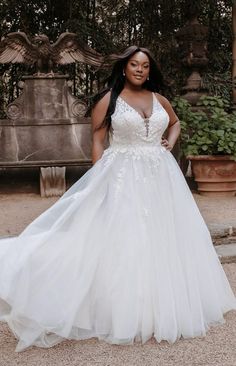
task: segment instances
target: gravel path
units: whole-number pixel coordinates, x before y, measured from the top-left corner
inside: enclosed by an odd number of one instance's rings
[[[54,365],[61,366],[155,366],[236,366],[236,311],[230,311],[225,316],[226,322],[222,325],[210,328],[205,338],[182,339],[171,345],[164,341],[158,344],[154,339],[149,340],[145,345],[135,344],[131,346],[124,346],[110,345],[95,339],[84,341],[65,341],[51,349],[41,349],[33,347],[21,353],[14,352],[16,341],[6,324],[0,323],[0,366],[50,366]],[[0,195],[0,236],[18,234],[36,217],[55,202],[56,198],[44,199],[35,194],[15,194],[13,195]],[[226,223],[236,225],[236,198],[216,200],[195,195],[196,200],[205,219],[209,223]],[[236,263],[222,265],[236,295]]]
[[[0,237],[3,236],[16,235],[20,234],[27,225],[34,219],[53,204],[58,198],[41,198],[39,195],[31,193],[21,193],[19,194],[0,194]]]

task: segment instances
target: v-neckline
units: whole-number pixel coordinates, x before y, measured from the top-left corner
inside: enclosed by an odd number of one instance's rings
[[[151,113],[149,117],[144,117],[133,107],[123,99],[124,98],[119,95],[118,97],[126,104],[126,105],[137,113],[143,121],[148,120],[151,118],[154,112],[154,94],[152,91],[152,106]]]

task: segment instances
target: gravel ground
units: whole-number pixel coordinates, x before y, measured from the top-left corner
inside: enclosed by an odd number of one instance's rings
[[[226,224],[230,226],[236,227],[236,196],[232,197],[223,198],[223,197],[216,198],[210,197],[205,197],[198,194],[193,194],[196,201],[203,216],[207,223],[218,224],[223,225],[221,224]]]
[[[41,349],[33,347],[21,353],[14,352],[16,341],[6,324],[0,323],[0,366],[13,366],[17,365],[26,366],[96,366],[169,366],[236,366],[236,311],[230,311],[225,316],[225,323],[216,327],[212,327],[204,338],[182,339],[171,345],[164,341],[158,343],[153,339],[149,340],[145,345],[135,344],[131,346],[120,346],[107,344],[94,338],[86,341],[65,341],[51,349]],[[44,199],[35,194],[13,194],[11,195],[0,195],[0,236],[19,234],[31,221],[55,202],[56,198]],[[226,223],[236,226],[236,198],[216,200],[195,195],[197,203],[207,223]],[[225,271],[235,294],[236,294],[236,263],[222,265]]]
[[[20,234],[27,225],[31,222],[39,215],[52,205],[58,199],[54,197],[52,198],[41,198],[40,195],[35,194],[31,193],[21,193],[19,194],[0,194],[0,237],[3,236],[16,235]]]

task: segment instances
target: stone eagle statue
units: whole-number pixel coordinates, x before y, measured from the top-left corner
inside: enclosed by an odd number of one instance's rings
[[[51,44],[48,37],[46,35],[42,34],[35,36],[31,42],[24,32],[13,32],[3,37],[0,43],[0,63],[21,63],[29,65],[35,65],[38,74],[46,74],[53,73],[53,69],[55,65],[63,65],[78,62],[82,62],[97,67],[101,66],[103,62],[103,57],[89,46],[82,43],[78,38],[77,34],[68,32],[63,33],[60,35],[55,43]]]

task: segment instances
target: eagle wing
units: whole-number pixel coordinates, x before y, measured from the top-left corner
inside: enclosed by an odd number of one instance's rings
[[[36,63],[38,56],[37,47],[32,44],[24,32],[12,32],[14,33],[9,33],[6,37],[1,40],[0,45],[0,63],[22,63],[30,65]]]
[[[75,33],[65,32],[60,35],[56,42],[52,45],[53,61],[57,64],[68,64],[78,62],[82,62],[91,65],[99,67],[104,61],[102,56],[90,47],[82,42]]]

